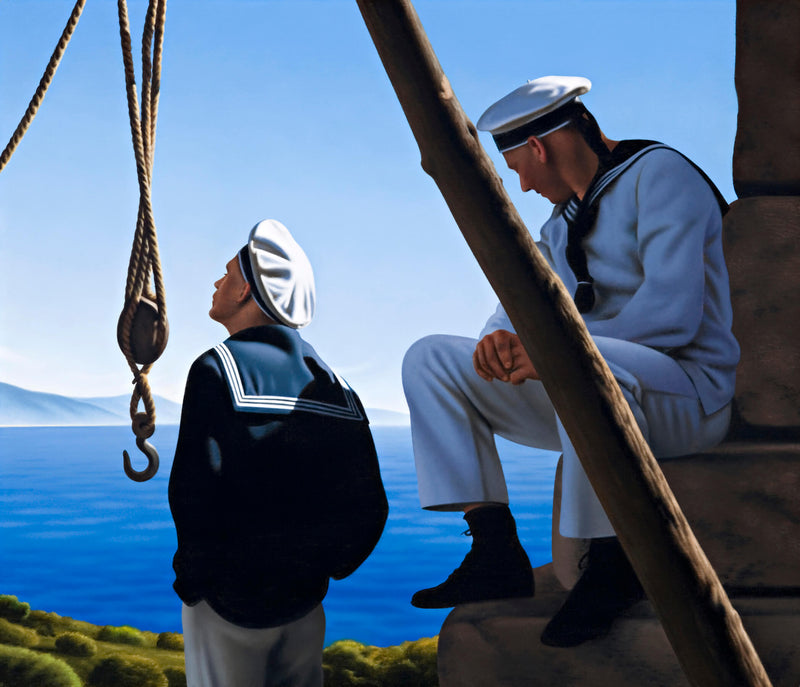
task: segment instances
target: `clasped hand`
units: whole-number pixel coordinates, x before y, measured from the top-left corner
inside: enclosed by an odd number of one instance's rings
[[[522,384],[526,379],[540,379],[521,342],[517,335],[506,330],[497,330],[485,336],[478,342],[473,357],[473,365],[478,375],[487,381],[492,381],[496,379],[516,385]]]

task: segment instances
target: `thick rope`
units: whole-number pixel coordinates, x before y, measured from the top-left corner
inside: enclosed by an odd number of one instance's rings
[[[36,90],[21,120],[7,145],[0,156],[0,172],[5,167],[33,120],[51,83],[68,44],[77,25],[87,0],[77,0],[72,12]]]
[[[156,419],[155,407],[147,376],[153,363],[139,366],[133,358],[130,348],[132,322],[140,301],[143,297],[155,302],[158,314],[156,339],[159,349],[165,345],[167,334],[166,303],[151,196],[151,185],[153,165],[164,24],[166,13],[166,0],[150,0],[143,29],[142,48],[142,103],[140,112],[136,88],[129,19],[125,0],[118,0],[118,12],[130,126],[136,162],[140,196],[136,227],[129,265],[125,293],[125,304],[122,316],[122,349],[134,377],[135,386],[130,403],[130,413],[133,431],[137,438],[146,439],[154,433]],[[144,407],[144,412],[138,412],[140,400]]]

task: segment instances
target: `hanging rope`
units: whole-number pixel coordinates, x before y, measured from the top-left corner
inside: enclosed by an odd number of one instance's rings
[[[72,12],[36,90],[21,120],[8,143],[0,156],[0,172],[5,167],[31,124],[39,108],[50,85],[68,44],[77,25],[87,0],[77,0]]]
[[[124,306],[119,320],[117,334],[119,345],[134,376],[134,389],[130,404],[130,414],[137,445],[148,457],[148,467],[140,473],[132,469],[127,452],[123,452],[125,473],[134,481],[144,481],[152,477],[158,469],[158,453],[146,440],[155,432],[155,406],[147,377],[152,365],[164,350],[168,337],[165,294],[151,199],[151,189],[160,83],[161,61],[167,0],[150,0],[144,24],[142,40],[142,95],[141,112],[138,103],[127,6],[125,0],[118,0],[118,12],[129,116],[140,194],[136,228],[128,269]],[[138,410],[140,400],[144,408],[143,413]]]

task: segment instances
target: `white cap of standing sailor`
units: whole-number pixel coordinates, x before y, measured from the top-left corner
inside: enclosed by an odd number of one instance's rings
[[[312,267],[306,255],[285,226],[277,220],[268,219],[260,222],[251,230],[248,242],[238,253],[240,267],[245,278],[250,285],[253,297],[260,309],[271,318],[284,325],[297,329],[304,327],[312,321],[315,308],[315,285]]]
[[[489,107],[477,121],[477,129],[491,133],[500,152],[504,152],[523,145],[530,136],[543,136],[565,126],[586,111],[578,97],[591,89],[591,81],[582,77],[558,76],[547,76],[528,81],[525,85],[516,89]]]

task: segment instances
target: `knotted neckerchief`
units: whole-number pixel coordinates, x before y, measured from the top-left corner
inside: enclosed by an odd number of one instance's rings
[[[567,202],[562,212],[568,226],[568,239],[566,251],[567,262],[575,275],[578,283],[574,296],[574,301],[580,313],[587,313],[594,307],[595,299],[593,280],[588,270],[586,253],[583,247],[583,241],[592,231],[596,220],[600,197],[609,188],[613,181],[643,155],[653,150],[660,149],[674,150],[663,144],[647,140],[627,140],[619,142],[612,152],[600,149],[595,145],[590,144],[599,157],[598,169],[584,196],[580,202],[575,195]],[[723,196],[706,174],[694,163],[678,152],[696,169],[710,186],[714,192],[723,216],[729,207]]]

